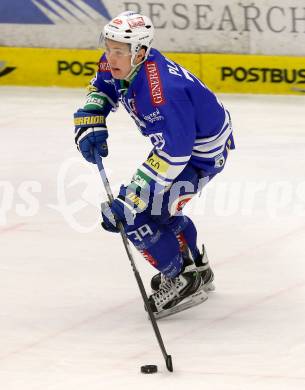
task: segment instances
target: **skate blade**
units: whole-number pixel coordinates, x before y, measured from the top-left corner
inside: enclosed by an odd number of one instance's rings
[[[202,303],[208,299],[208,296],[206,292],[202,289],[195,293],[190,297],[179,304],[178,305],[166,310],[163,310],[157,313],[154,313],[155,318],[158,319],[164,318],[183,311],[188,309],[194,306],[196,306]]]

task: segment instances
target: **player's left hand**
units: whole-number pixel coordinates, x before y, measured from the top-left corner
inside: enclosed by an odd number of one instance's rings
[[[108,201],[101,204],[101,210],[102,222],[101,224],[104,229],[111,232],[116,232],[116,233],[120,231],[118,225],[119,222],[121,222],[124,228],[128,224],[133,224],[136,212],[136,211],[131,208],[125,201],[117,197],[110,205]]]
[[[101,204],[101,211],[102,221],[101,225],[104,229],[108,231],[117,233],[120,231],[118,227],[118,222],[123,220],[120,206],[119,202],[116,198],[112,203],[110,206],[109,202],[105,202]]]
[[[130,225],[134,224],[134,219],[138,211],[143,211],[136,206],[140,202],[138,197],[135,205],[134,195],[136,196],[130,188],[122,185],[118,196],[110,205],[108,201],[101,204],[102,226],[105,230],[113,232],[119,232],[118,222],[122,222],[123,226]],[[132,195],[134,196],[129,196],[129,194]]]

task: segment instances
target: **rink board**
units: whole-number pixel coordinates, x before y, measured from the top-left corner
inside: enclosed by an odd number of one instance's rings
[[[272,56],[229,54],[173,53],[164,53],[170,58],[183,66],[203,81],[208,87],[217,92],[240,93],[287,94],[305,94],[305,57]],[[95,74],[98,60],[102,52],[97,50],[61,49],[33,48],[18,48],[0,47],[0,85],[51,86],[76,87],[85,87]]]

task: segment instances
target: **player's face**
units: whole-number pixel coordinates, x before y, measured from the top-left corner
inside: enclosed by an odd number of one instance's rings
[[[131,57],[130,46],[126,43],[118,42],[107,39],[105,41],[105,51],[107,60],[110,66],[112,76],[117,79],[124,79],[128,75],[131,70]]]

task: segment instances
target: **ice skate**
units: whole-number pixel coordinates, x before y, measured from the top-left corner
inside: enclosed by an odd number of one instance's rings
[[[213,282],[214,280],[214,274],[211,268],[210,267],[209,262],[206,251],[204,245],[202,247],[202,252],[195,260],[195,264],[197,268],[197,270],[200,274],[202,279],[202,286],[203,290],[207,292],[216,290]]]
[[[202,280],[200,275],[194,266],[190,269],[185,268],[176,278],[170,279],[162,276],[162,281],[158,287],[160,288],[149,297],[149,302],[156,319],[163,318],[182,311],[194,306],[198,305],[204,302],[208,297],[207,293],[202,288]]]
[[[207,292],[216,290],[213,283],[214,279],[214,273],[210,267],[206,251],[204,245],[202,247],[202,252],[195,260],[195,264],[197,270],[201,276],[202,282],[202,289]],[[152,277],[151,282],[151,288],[153,293],[157,291],[164,278],[162,274],[158,273]],[[184,260],[188,261],[188,265],[194,264],[192,260],[191,261],[189,257]]]

